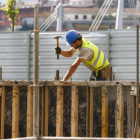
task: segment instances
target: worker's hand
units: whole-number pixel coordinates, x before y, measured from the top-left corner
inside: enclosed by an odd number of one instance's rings
[[[55,54],[61,54],[61,48],[59,46],[55,48]]]

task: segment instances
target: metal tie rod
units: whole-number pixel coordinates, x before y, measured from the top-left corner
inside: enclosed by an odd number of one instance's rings
[[[43,30],[50,21],[51,19],[52,21],[55,16],[57,12],[58,11],[54,11],[49,17],[50,18],[46,18],[48,19],[40,26],[40,30]]]
[[[104,17],[105,14],[108,9],[107,8],[107,7],[110,1],[111,2],[113,1],[108,0],[106,6],[102,11],[99,18],[97,19],[95,25],[92,29],[92,31],[95,30],[96,27],[100,19],[100,18]],[[107,9],[107,10],[106,11],[106,9]]]
[[[46,30],[53,22],[56,18],[57,16],[57,14],[56,14],[53,19],[48,25],[49,26],[45,26],[47,27],[42,31],[46,31]]]
[[[105,14],[110,6],[112,2],[112,0],[111,0],[109,4],[104,13],[97,26],[98,27],[95,26],[96,29],[94,30],[97,30],[100,24],[103,19]]]
[[[96,17],[97,19],[98,17],[100,14],[100,13],[102,10],[104,6],[108,0],[105,0],[100,9],[98,13],[97,14],[97,15],[92,24],[90,27],[89,31],[93,30],[92,29],[92,27],[96,21]]]

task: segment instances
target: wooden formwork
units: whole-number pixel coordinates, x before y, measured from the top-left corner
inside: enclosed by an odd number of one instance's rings
[[[64,136],[63,131],[63,120],[65,119],[63,114],[64,110],[64,94],[65,96],[64,87],[71,87],[71,137],[78,137],[78,109],[79,111],[78,104],[78,97],[81,96],[78,89],[80,87],[85,87],[86,103],[86,137],[94,137],[93,132],[94,120],[93,122],[94,114],[94,99],[95,89],[98,88],[101,90],[101,128],[101,137],[109,137],[108,127],[109,123],[109,96],[112,91],[115,97],[116,95],[116,101],[115,124],[115,137],[119,138],[124,137],[124,129],[125,131],[124,124],[125,120],[124,119],[124,99],[125,94],[130,95],[126,98],[131,100],[127,102],[127,130],[128,132],[126,137],[134,137],[134,129],[136,117],[136,96],[130,96],[131,86],[136,86],[136,82],[118,82],[114,81],[98,82],[87,81],[83,82],[78,82],[48,81],[40,81],[39,83],[42,87],[42,97],[41,101],[42,103],[41,112],[42,110],[41,117],[41,136],[49,136],[48,132],[49,132],[48,124],[49,122],[49,87],[56,87],[56,137]],[[12,100],[12,138],[16,138],[19,137],[19,108],[20,100],[19,102],[20,91],[20,87],[27,86],[27,121],[26,136],[33,136],[33,85],[33,81],[0,81],[1,90],[0,95],[0,138],[4,140],[4,133],[5,111],[5,89],[8,85],[13,87]],[[135,137],[139,137],[139,127],[137,127],[137,132]],[[109,89],[112,87],[115,87],[115,91]]]

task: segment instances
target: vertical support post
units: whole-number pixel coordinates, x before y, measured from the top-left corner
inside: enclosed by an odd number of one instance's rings
[[[2,93],[0,91],[0,116],[1,116],[1,112],[2,100],[1,102],[2,98],[1,95],[2,97]],[[1,117],[0,118],[0,140],[1,138]]]
[[[2,67],[0,67],[0,80],[2,80]]]
[[[110,33],[111,32],[107,33],[107,43],[106,41],[107,45],[107,56],[106,56],[108,61],[110,62]]]
[[[43,86],[42,88],[42,112],[41,116],[42,114],[41,119],[41,136],[44,136],[45,132],[45,90]]]
[[[1,137],[0,138],[3,139],[4,139],[4,129],[5,115],[5,88],[3,85],[1,89],[0,87],[0,93],[1,91],[0,100],[1,100],[0,104],[1,102],[0,107],[0,112],[1,110],[0,115],[0,119],[1,117],[0,122],[1,120],[0,125],[0,135]]]
[[[89,136],[92,137],[93,137],[93,98],[94,100],[93,96],[94,94],[93,87],[90,87],[90,132]]]
[[[33,136],[33,87],[32,86],[28,86],[27,89],[27,129],[26,136],[29,137]]]
[[[45,87],[45,136],[48,136],[48,125],[49,111],[49,87]]]
[[[25,79],[30,80],[30,52],[31,38],[31,34],[29,34],[27,40],[27,78]]]
[[[36,5],[34,11],[35,14],[34,15],[35,19],[34,28],[35,35],[34,33],[34,78],[33,85],[34,83],[33,94],[33,136],[37,137],[38,140],[39,138],[39,7],[40,6]]]
[[[64,96],[63,98],[64,94],[63,91],[63,87],[59,86],[57,86],[57,99],[56,114],[56,137],[64,136],[63,135],[63,100]]]
[[[127,138],[132,138],[132,97],[133,99],[132,95],[130,95],[131,88],[129,85],[129,88],[128,86],[126,90],[125,88],[126,95],[127,93]]]
[[[116,132],[115,130],[116,134],[117,139],[118,138],[122,138],[124,134],[124,90],[122,86],[120,85],[118,85],[117,88],[117,113],[116,118],[117,116],[116,120],[117,118],[116,124],[117,122],[116,127]]]
[[[19,93],[20,95],[19,90],[19,86],[13,86],[13,90],[12,105],[12,138],[16,138],[19,137]]]
[[[90,130],[90,126],[89,128],[90,124],[90,94],[89,87],[86,87],[86,137],[89,137]]]
[[[1,134],[2,128],[2,123],[1,125],[2,119],[1,117],[2,113],[2,88],[0,91],[0,139],[2,139],[2,132]],[[0,67],[0,80],[2,80],[2,67]],[[4,130],[3,129],[3,131],[4,131]]]
[[[103,86],[102,89],[102,120],[101,118],[102,122],[102,127],[101,136],[104,137],[108,137],[108,88],[105,86]]]
[[[112,68],[113,67],[109,66],[109,81],[112,81]]]
[[[137,50],[136,48],[137,52],[136,55],[137,53],[137,61],[136,59],[137,65],[137,78],[136,76],[137,82],[137,95],[136,100],[137,98],[136,103],[136,116],[135,127],[135,131],[134,129],[135,133],[134,131],[136,137],[139,137],[139,25],[137,25]]]
[[[72,94],[71,109],[71,137],[78,137],[78,88],[76,86],[72,86]]]
[[[135,126],[136,114],[136,96],[133,96],[132,99],[132,137],[135,138],[134,130]]]
[[[59,80],[59,70],[56,70],[56,80]]]

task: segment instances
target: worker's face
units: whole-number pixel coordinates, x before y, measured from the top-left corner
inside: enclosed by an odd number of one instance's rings
[[[71,44],[71,47],[74,47],[76,49],[80,48],[82,44],[81,45],[81,41],[77,40],[76,41],[76,42]]]

